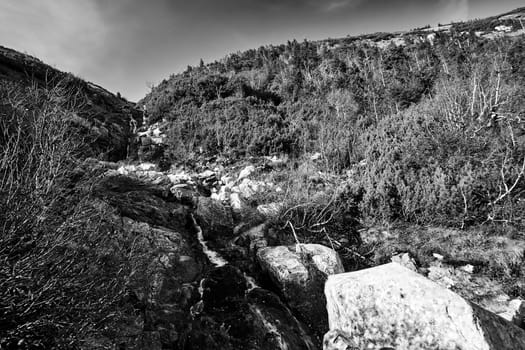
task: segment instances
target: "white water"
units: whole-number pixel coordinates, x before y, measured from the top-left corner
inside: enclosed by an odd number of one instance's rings
[[[201,244],[203,251],[214,266],[219,267],[225,266],[225,265],[229,263],[222,257],[221,258],[220,254],[210,249],[209,248],[203,236],[202,230],[198,224],[197,223],[192,213],[191,216],[194,225],[197,230],[197,236],[200,244]]]

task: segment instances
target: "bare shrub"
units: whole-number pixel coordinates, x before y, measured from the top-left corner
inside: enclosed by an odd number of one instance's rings
[[[115,221],[111,210],[90,198],[88,183],[87,190],[77,188],[73,177],[77,153],[83,145],[75,131],[66,121],[78,106],[71,105],[71,91],[58,84],[55,88],[47,89],[34,86],[27,87],[9,83],[0,83],[0,308],[0,348],[23,349],[77,348],[81,340],[92,334],[104,334],[120,316],[119,305],[125,295],[127,279],[134,269],[133,239],[125,235]]]

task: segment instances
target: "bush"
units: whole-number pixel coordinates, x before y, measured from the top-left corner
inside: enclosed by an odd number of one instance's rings
[[[119,306],[125,294],[128,277],[135,267],[130,257],[133,238],[127,237],[113,221],[111,210],[92,199],[88,191],[75,187],[77,160],[75,156],[82,145],[74,130],[66,121],[71,113],[76,112],[69,99],[70,92],[59,84],[51,90],[35,87],[26,87],[3,82],[0,86],[0,224],[0,349],[21,349],[78,348],[81,340],[93,334],[104,334],[111,324],[119,319]]]

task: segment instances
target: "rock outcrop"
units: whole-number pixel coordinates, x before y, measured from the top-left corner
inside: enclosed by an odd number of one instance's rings
[[[392,263],[360,271],[329,276],[325,288],[330,330],[343,332],[358,349],[389,347],[397,349],[453,349],[470,350],[487,349],[510,350],[525,349],[525,332],[519,328],[490,312],[465,300],[455,293],[396,263]]]
[[[322,333],[327,330],[327,317],[324,300],[323,287],[326,280],[329,275],[345,272],[341,260],[335,251],[327,247],[316,244],[299,244],[291,247],[279,246],[262,248],[257,253],[257,258],[260,265],[283,296],[292,309],[298,312],[317,332]]]

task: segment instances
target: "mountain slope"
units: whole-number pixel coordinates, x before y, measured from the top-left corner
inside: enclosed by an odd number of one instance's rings
[[[96,156],[112,160],[124,159],[127,155],[127,149],[129,145],[129,140],[133,133],[133,125],[140,126],[142,119],[141,112],[135,109],[135,105],[113,94],[101,87],[55,69],[35,58],[4,47],[0,47],[0,81],[6,83],[13,83],[27,86],[32,85],[39,88],[49,90],[58,87],[69,95],[70,102],[75,104],[70,108],[74,110],[69,117],[70,121],[80,128],[79,132],[86,138],[82,141],[88,143],[90,149],[87,155]]]
[[[511,220],[521,225],[523,211],[521,197],[525,190],[522,170],[525,102],[524,88],[525,44],[520,20],[524,11],[519,9],[501,16],[438,27],[393,34],[384,33],[312,42],[289,41],[286,45],[269,46],[230,55],[219,61],[188,69],[161,82],[140,103],[145,105],[151,122],[161,121],[161,129],[169,136],[163,158],[175,162],[198,157],[200,153],[238,157],[286,153],[297,159],[319,151],[325,171],[352,172],[353,191],[365,218],[378,221],[403,220],[421,223],[437,223],[455,226],[497,220]]]

